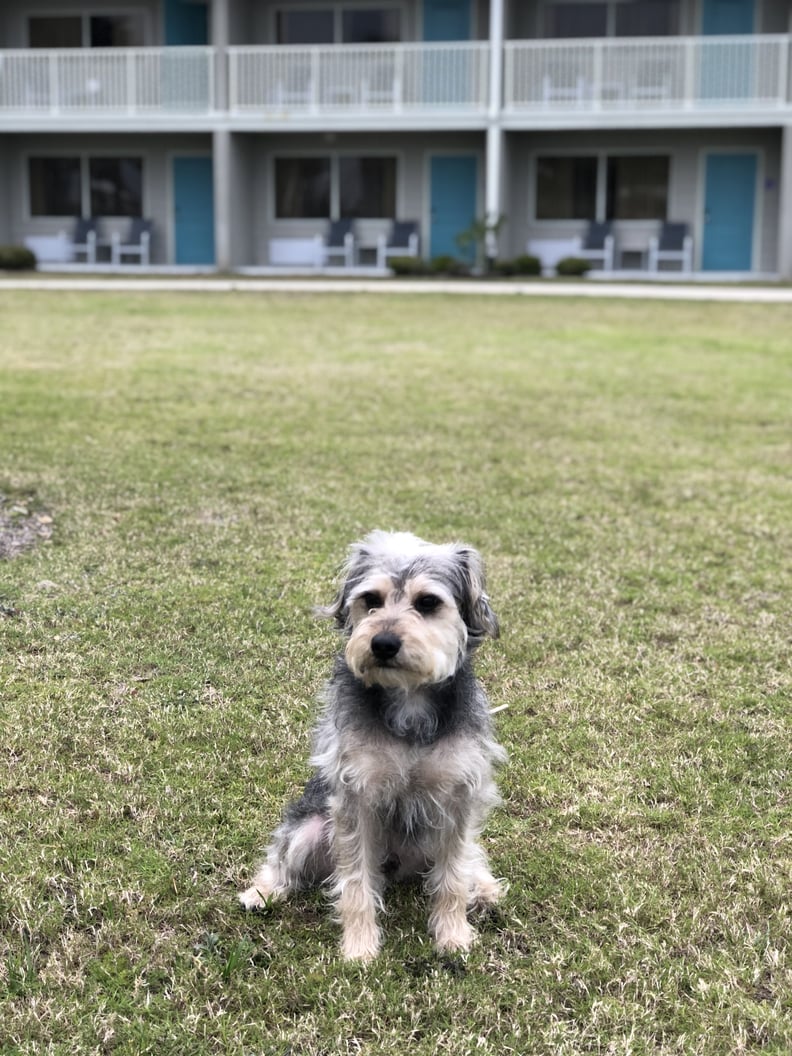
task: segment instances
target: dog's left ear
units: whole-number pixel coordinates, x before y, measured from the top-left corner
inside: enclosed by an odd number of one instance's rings
[[[482,561],[478,552],[473,548],[459,543],[454,548],[454,560],[459,579],[459,596],[460,612],[468,630],[469,644],[473,647],[477,646],[487,637],[497,638],[499,634],[499,622],[490,605],[490,601],[485,589],[485,577]]]

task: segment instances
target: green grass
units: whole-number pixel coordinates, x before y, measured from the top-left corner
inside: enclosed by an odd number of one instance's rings
[[[434,297],[0,293],[0,492],[17,517],[52,516],[52,540],[0,566],[0,1053],[280,1056],[487,1054],[786,1054],[792,1050],[792,838],[790,691],[792,307]],[[321,894],[248,917],[234,902],[286,799],[304,778],[315,696],[338,644],[311,606],[328,600],[345,545],[372,527],[409,529],[433,539],[463,538],[482,549],[503,638],[482,648],[478,667],[494,703],[510,705],[496,720],[511,760],[500,776],[505,801],[485,832],[494,869],[510,881],[509,895],[467,958],[436,958],[425,933],[426,904],[415,889],[390,893],[382,958],[366,970],[338,960],[336,926]]]

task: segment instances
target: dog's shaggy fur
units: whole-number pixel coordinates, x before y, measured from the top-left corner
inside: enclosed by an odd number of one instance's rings
[[[323,693],[324,708],[316,729],[312,763],[315,770],[300,799],[288,807],[250,888],[239,896],[244,906],[252,910],[301,888],[330,881],[343,929],[342,950],[347,959],[369,960],[377,955],[381,940],[377,917],[385,877],[423,876],[431,899],[430,927],[439,951],[468,950],[475,935],[466,915],[469,907],[495,904],[501,892],[477,838],[489,810],[499,801],[492,771],[506,756],[493,737],[486,695],[472,673],[471,654],[486,636],[497,637],[498,624],[486,594],[481,561],[476,551],[464,545],[433,545],[407,533],[374,532],[353,546],[337,598],[324,612],[335,619],[347,642]]]

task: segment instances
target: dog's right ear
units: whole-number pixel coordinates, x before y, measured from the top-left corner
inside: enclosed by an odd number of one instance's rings
[[[317,607],[317,615],[334,620],[339,630],[344,631],[349,629],[349,598],[353,590],[364,578],[370,553],[363,542],[351,545],[348,560],[342,572],[340,585],[336,597],[329,605]]]
[[[349,608],[348,603],[349,590],[346,581],[340,588],[338,593],[333,601],[329,605],[323,606],[317,606],[315,611],[318,616],[325,618],[333,619],[340,630],[344,630],[348,623]]]

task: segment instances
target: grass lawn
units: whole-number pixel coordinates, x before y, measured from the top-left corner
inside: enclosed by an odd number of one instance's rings
[[[40,542],[0,564],[0,1053],[274,1056],[532,1054],[788,1054],[792,1049],[792,739],[790,662],[792,574],[792,307],[496,298],[14,292],[0,291],[0,523]],[[477,667],[495,705],[510,705],[495,721],[511,760],[500,776],[504,801],[484,834],[495,872],[509,879],[510,893],[468,957],[437,958],[426,935],[424,897],[414,889],[389,892],[383,955],[368,969],[340,962],[337,928],[322,894],[310,894],[258,916],[245,916],[235,901],[286,799],[304,780],[315,698],[338,642],[311,607],[329,599],[346,544],[373,527],[409,529],[436,541],[461,538],[483,551],[503,637],[481,649]]]

